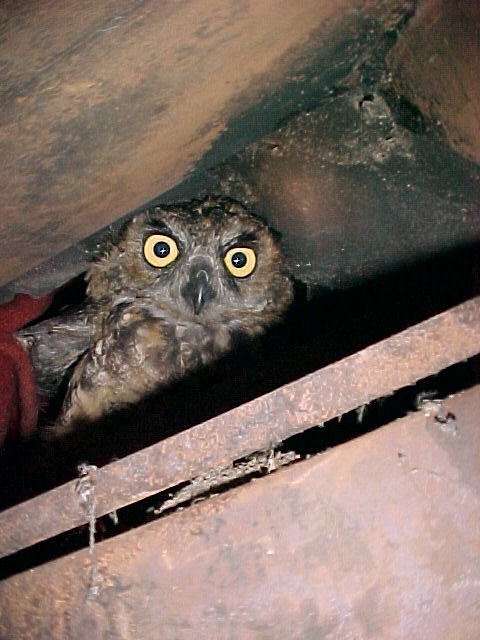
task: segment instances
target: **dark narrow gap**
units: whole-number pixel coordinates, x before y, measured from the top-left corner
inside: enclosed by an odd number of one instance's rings
[[[314,427],[287,439],[275,448],[275,453],[280,456],[296,453],[294,464],[375,430],[418,409],[421,398],[434,398],[439,400],[480,383],[480,355],[465,362],[455,364],[437,375],[429,377],[411,386],[401,389],[389,397],[381,398],[364,407],[347,413],[331,420],[321,427]],[[223,493],[269,473],[265,460],[268,455],[262,452],[263,463],[255,465],[248,464],[252,457],[235,461],[232,468],[241,469],[237,477],[232,473],[226,475],[226,480],[218,485],[204,482],[205,490],[196,491],[194,497],[178,501],[176,506],[169,508],[169,501],[194,483],[185,482],[118,510],[114,517],[107,515],[96,520],[96,542],[106,540],[155,520],[166,517],[174,511],[186,508],[198,500]],[[88,547],[89,533],[87,524],[25,549],[0,560],[0,580]],[[241,474],[242,466],[253,470]],[[217,476],[224,475],[224,469],[218,469]],[[455,420],[455,416],[447,415],[448,420]]]

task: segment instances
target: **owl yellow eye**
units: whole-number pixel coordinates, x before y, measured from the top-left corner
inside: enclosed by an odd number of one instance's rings
[[[254,271],[256,264],[256,255],[253,249],[245,247],[236,247],[227,251],[225,255],[224,260],[227,269],[231,274],[237,278],[243,278],[249,276]]]
[[[178,256],[178,246],[174,239],[166,235],[160,234],[153,234],[146,238],[143,249],[145,258],[150,265],[160,268],[170,265]]]

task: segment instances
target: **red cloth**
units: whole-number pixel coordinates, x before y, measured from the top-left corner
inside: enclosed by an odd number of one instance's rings
[[[11,302],[0,306],[0,445],[10,436],[19,434],[24,437],[31,435],[37,426],[39,403],[34,372],[29,355],[15,338],[13,333],[41,315],[50,306],[53,296],[53,292],[37,300],[26,294],[17,294]]]

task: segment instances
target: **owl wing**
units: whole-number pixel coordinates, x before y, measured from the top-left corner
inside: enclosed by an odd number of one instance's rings
[[[101,337],[90,345],[74,369],[60,412],[51,428],[48,435],[52,437],[65,435],[81,424],[94,422],[111,412],[140,401],[156,389],[174,379],[179,374],[178,365],[178,345],[173,335],[173,329],[157,318],[147,318],[144,310],[131,307],[124,310],[111,326],[107,324]]]
[[[84,305],[59,316],[49,319],[16,332],[16,337],[30,354],[37,382],[38,393],[50,399],[55,395],[60,385],[65,378],[69,369],[88,349],[94,338],[94,309],[89,305]]]

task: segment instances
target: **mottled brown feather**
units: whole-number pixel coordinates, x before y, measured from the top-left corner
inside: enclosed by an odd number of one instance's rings
[[[68,432],[77,424],[93,421],[123,406],[134,403],[198,367],[208,365],[231,349],[237,338],[254,338],[280,319],[292,300],[293,289],[278,239],[265,223],[238,203],[226,198],[207,198],[203,200],[147,209],[133,218],[115,243],[110,243],[103,257],[92,264],[87,274],[87,303],[75,318],[70,318],[61,332],[62,320],[56,319],[59,361],[71,364],[65,344],[69,326],[74,326],[81,335],[76,349],[72,349],[75,365],[63,405],[53,430],[57,434]],[[152,233],[165,233],[174,237],[180,253],[172,265],[162,268],[151,267],[143,255],[145,238]],[[255,269],[248,277],[236,278],[229,273],[224,262],[225,251],[236,244],[253,248],[257,257]],[[49,361],[54,360],[55,344],[50,333],[48,339],[48,349],[34,340],[41,332],[30,329],[29,338],[37,375],[44,379],[47,360],[41,357],[41,351],[50,353]],[[209,296],[200,311],[196,313],[189,293],[201,270],[208,283]]]

